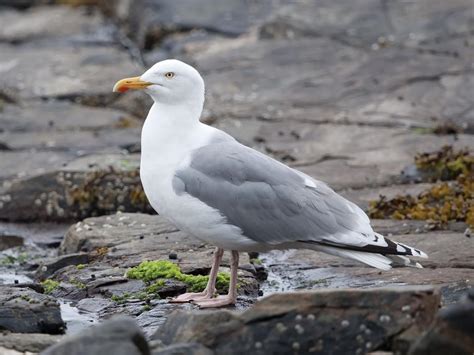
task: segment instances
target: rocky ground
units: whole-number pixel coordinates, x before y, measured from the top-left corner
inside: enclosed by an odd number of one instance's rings
[[[325,1],[265,0],[261,1],[203,0],[189,3],[167,0],[119,1],[84,1],[0,0],[0,284],[0,352],[8,354],[37,353],[64,338],[64,331],[73,337],[44,352],[49,354],[78,353],[77,343],[119,344],[124,354],[199,354],[224,353],[241,346],[242,352],[329,353],[330,349],[352,353],[383,351],[420,354],[438,341],[437,349],[447,349],[443,339],[464,339],[463,332],[450,324],[473,324],[457,315],[473,305],[458,303],[473,283],[474,247],[465,222],[454,222],[434,227],[425,221],[373,219],[374,230],[419,248],[431,255],[421,270],[398,268],[385,273],[348,261],[308,251],[273,252],[260,255],[243,255],[239,279],[239,298],[235,313],[197,311],[194,306],[169,304],[166,299],[196,286],[209,269],[213,248],[191,238],[152,213],[138,179],[140,127],[151,101],[141,93],[113,94],[110,89],[119,78],[141,74],[151,63],[174,56],[197,66],[207,83],[204,121],[230,133],[240,141],[324,181],[366,210],[378,196],[415,195],[435,185],[433,181],[423,181],[413,164],[416,153],[435,151],[446,145],[474,152],[474,101],[472,1]],[[126,272],[146,259],[179,264],[180,277],[160,277],[152,282],[131,278]],[[117,314],[132,316],[140,329],[124,320],[101,324],[103,339],[94,339],[95,332],[86,328]],[[273,295],[247,310],[261,295],[304,289],[306,293]],[[435,316],[438,304],[452,307]],[[203,325],[223,324],[220,333]],[[287,330],[292,333],[281,342],[277,338]],[[308,326],[319,336],[308,337]],[[381,286],[398,288],[373,290]]]

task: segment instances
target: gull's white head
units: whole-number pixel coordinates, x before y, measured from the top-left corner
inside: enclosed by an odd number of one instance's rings
[[[198,104],[202,106],[204,99],[204,82],[198,71],[191,66],[175,59],[160,61],[154,65],[139,77],[128,78],[118,81],[113,88],[113,92],[125,92],[131,89],[142,89],[153,98],[154,101],[161,104],[176,105],[190,104],[194,105]]]

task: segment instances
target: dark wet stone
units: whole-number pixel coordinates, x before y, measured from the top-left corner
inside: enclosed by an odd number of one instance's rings
[[[32,282],[24,283],[15,282],[14,287],[25,288],[29,288],[36,292],[40,293],[44,293],[44,287],[39,283]]]
[[[171,344],[183,342],[197,342],[218,353],[231,353],[238,348],[240,352],[257,354],[280,353],[306,353],[310,352],[329,353],[349,353],[353,354],[390,346],[394,338],[402,338],[407,341],[419,336],[420,332],[431,323],[439,306],[439,294],[429,287],[402,287],[372,290],[330,290],[318,292],[307,292],[274,294],[260,301],[253,307],[240,315],[226,311],[189,312],[174,312],[162,327],[152,336],[166,344]]]
[[[458,303],[450,305],[440,310],[434,323],[424,335],[419,340],[414,343],[409,352],[410,355],[421,355],[425,354],[440,355],[448,354],[465,355],[471,355],[474,351],[474,302],[473,298],[468,297],[468,292],[466,292],[464,300]],[[470,294],[474,288],[471,288]]]
[[[57,271],[69,265],[74,265],[87,264],[90,259],[89,255],[85,253],[78,253],[74,254],[70,254],[57,257],[41,261],[35,274],[35,277],[40,280],[44,280],[52,275]]]
[[[59,305],[55,299],[49,296],[35,292],[32,289],[6,286],[0,286],[0,329],[8,330],[12,332],[29,333],[37,333],[60,334],[64,333],[65,329],[65,325],[61,317]]]
[[[130,318],[119,316],[105,322],[99,325],[91,327],[83,331],[76,335],[67,337],[57,344],[43,351],[40,355],[84,355],[82,354],[95,355],[111,354],[120,355],[149,355],[150,351],[146,340],[141,330],[136,324],[134,320]]]
[[[170,260],[177,260],[178,258],[178,254],[175,252],[171,252],[168,257],[169,257]]]

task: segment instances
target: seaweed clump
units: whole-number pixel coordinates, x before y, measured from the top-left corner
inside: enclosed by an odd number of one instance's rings
[[[196,275],[184,274],[177,265],[169,261],[163,260],[157,260],[153,261],[144,261],[137,266],[130,269],[127,273],[127,277],[134,279],[139,279],[149,284],[147,291],[150,292],[155,292],[164,285],[162,278],[163,279],[172,279],[183,282],[187,285],[190,291],[195,292],[199,292],[204,290],[208,281],[208,276],[202,275]],[[220,272],[217,277],[216,287],[219,292],[227,292],[230,278],[229,274]]]
[[[444,146],[438,151],[434,152],[417,154],[414,159],[416,167],[423,175],[425,181],[432,182],[439,181],[437,180],[447,181],[455,179],[460,175],[464,175],[468,176],[474,174],[474,156],[466,149],[457,151],[451,146]]]
[[[418,196],[404,195],[399,195],[391,199],[381,196],[378,200],[370,202],[369,213],[370,218],[389,218],[401,220],[426,220],[431,228],[442,228],[452,221],[464,222],[474,228],[474,156],[466,150],[456,151],[450,146],[445,146],[439,152],[418,154],[415,158],[415,163],[418,169],[424,173],[425,181],[433,182],[437,181],[433,186],[422,192]]]

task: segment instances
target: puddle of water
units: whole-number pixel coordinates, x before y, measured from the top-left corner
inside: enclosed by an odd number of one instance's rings
[[[72,306],[72,302],[60,301],[61,316],[63,320],[67,326],[66,334],[70,335],[75,334],[89,327],[94,324],[98,323],[97,315],[90,313],[81,313],[76,307]]]
[[[390,282],[383,280],[368,280],[363,277],[356,277],[353,275],[347,274],[341,269],[329,267],[325,268],[317,268],[309,264],[302,262],[295,263],[287,260],[296,252],[293,249],[288,251],[272,251],[267,253],[263,253],[259,256],[268,272],[268,279],[261,284],[261,288],[264,296],[279,292],[301,290],[308,290],[322,288],[365,288],[378,287],[390,285],[404,285],[404,283]]]
[[[22,283],[26,283],[33,282],[33,280],[25,275],[19,274],[17,274],[13,272],[8,272],[2,271],[4,272],[0,272],[0,284],[15,284],[15,282]]]

